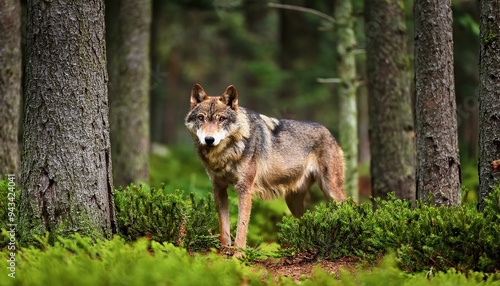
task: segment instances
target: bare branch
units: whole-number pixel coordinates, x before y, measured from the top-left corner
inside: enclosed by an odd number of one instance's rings
[[[316,78],[316,81],[319,83],[342,83],[343,81],[339,78]]]
[[[268,6],[274,8],[291,10],[303,12],[312,14],[320,17],[332,23],[335,23],[335,18],[329,15],[314,9],[302,7],[300,6],[281,4],[275,3],[268,3]]]

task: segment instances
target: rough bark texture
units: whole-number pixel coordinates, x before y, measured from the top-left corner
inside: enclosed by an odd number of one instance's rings
[[[500,1],[495,0],[493,1],[480,1],[480,27],[481,31],[480,36],[481,43],[480,56],[480,88],[479,95],[480,109],[479,154],[479,208],[484,209],[484,200],[493,189],[500,184]]]
[[[150,66],[149,52],[151,17],[151,0],[131,1],[107,0],[106,15],[108,63],[108,72],[109,76],[108,89],[110,108],[109,116],[113,165],[113,175],[114,183],[118,186],[125,186],[133,182],[148,182],[149,176],[148,168],[150,139],[149,98]]]
[[[409,82],[409,56],[407,50],[407,33],[404,16],[404,6],[403,1],[369,0],[365,2],[367,46],[367,68],[369,101],[369,133],[370,141],[372,193],[374,197],[386,198],[389,192],[395,192],[397,198],[415,200],[416,196],[415,173],[415,138]]]
[[[451,0],[422,0],[415,2],[415,59],[416,103],[416,135],[417,157],[417,196],[427,202],[430,196],[435,205],[459,205],[461,200],[460,164],[458,148],[453,58],[452,17]]]
[[[346,167],[345,187],[345,191],[347,195],[358,201],[358,148],[357,125],[357,117],[356,94],[357,87],[356,72],[356,65],[355,56],[353,52],[357,45],[353,29],[352,5],[350,0],[340,0],[335,2],[335,9],[334,14],[337,37],[338,75],[341,81],[339,88],[339,100],[340,104],[339,109],[339,128],[340,132],[339,137],[339,142],[344,151]]]
[[[0,42],[0,177],[4,174],[17,174],[19,167],[18,128],[19,124],[19,108],[21,96],[21,25],[20,3],[19,0],[0,0],[0,30],[2,34]]]
[[[104,22],[104,0],[45,1],[31,0],[27,4],[27,57],[24,118],[24,131],[22,159],[22,188],[20,200],[20,236],[24,242],[29,242],[34,234],[39,235],[49,231],[52,237],[59,235],[65,236],[76,232],[96,238],[110,237],[116,226],[113,201],[108,115],[107,86]]]

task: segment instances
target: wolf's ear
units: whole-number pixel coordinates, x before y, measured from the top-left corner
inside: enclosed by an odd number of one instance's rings
[[[223,94],[220,99],[223,102],[234,110],[237,111],[238,109],[238,92],[234,86],[233,85],[229,85],[231,86],[228,86]]]
[[[191,90],[190,107],[192,109],[198,104],[207,99],[208,99],[208,96],[200,84],[196,83],[193,87],[192,92]]]

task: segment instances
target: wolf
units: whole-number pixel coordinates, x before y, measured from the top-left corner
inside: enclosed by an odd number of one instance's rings
[[[238,197],[238,220],[234,248],[245,248],[252,203],[252,197],[257,196],[264,199],[284,196],[287,205],[294,217],[300,217],[305,211],[304,200],[313,183],[318,183],[326,198],[341,201],[347,199],[343,189],[345,172],[343,151],[327,128],[317,123],[273,118],[252,111],[238,105],[238,91],[233,85],[229,85],[221,96],[208,96],[200,84],[195,84],[191,91],[190,102],[190,109],[185,118],[185,125],[193,136],[197,153],[204,166],[213,186],[214,201],[217,207],[220,231],[220,242],[223,247],[231,247],[229,208],[227,187],[234,184]]]

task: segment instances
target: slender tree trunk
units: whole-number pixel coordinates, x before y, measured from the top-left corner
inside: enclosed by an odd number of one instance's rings
[[[407,33],[404,16],[404,4],[402,0],[366,0],[365,4],[367,47],[367,71],[368,81],[370,126],[369,131],[370,140],[372,191],[373,196],[386,198],[389,192],[395,192],[397,198],[415,201],[415,139],[409,83],[409,56],[407,52]]]
[[[4,174],[17,174],[19,170],[19,151],[18,142],[19,108],[21,97],[21,23],[20,0],[0,0],[0,30],[2,34],[0,42],[0,177]]]
[[[151,0],[129,1],[107,0],[106,13],[108,68],[109,80],[108,84],[110,109],[110,129],[113,164],[113,178],[116,185],[125,186],[133,182],[147,182],[149,177],[148,169],[150,138],[149,110],[150,64],[149,52],[151,20]]]
[[[335,4],[334,18],[336,19],[337,47],[338,59],[338,76],[341,81],[339,89],[339,99],[340,103],[338,115],[340,119],[339,126],[340,133],[339,138],[340,144],[344,151],[346,167],[345,190],[347,195],[353,197],[356,202],[358,199],[358,152],[357,117],[356,94],[357,86],[355,57],[353,52],[357,45],[353,29],[352,5],[350,0],[338,0]]]
[[[430,198],[435,205],[461,205],[461,191],[460,164],[458,148],[456,110],[453,61],[452,15],[451,0],[420,0],[415,2],[415,59],[416,103],[416,135],[417,157],[417,196],[427,202]]]
[[[500,185],[500,79],[500,1],[494,0],[492,1],[480,1],[480,39],[481,43],[480,56],[480,87],[479,96],[480,108],[479,153],[479,208],[484,209],[484,200],[494,188],[496,186]]]
[[[29,0],[27,4],[27,56],[22,163],[22,183],[19,226],[21,239],[25,242],[31,242],[33,234],[40,235],[49,231],[52,237],[60,235],[65,236],[76,232],[96,238],[110,237],[115,228],[108,117],[107,82],[104,21],[104,0],[47,1]]]

